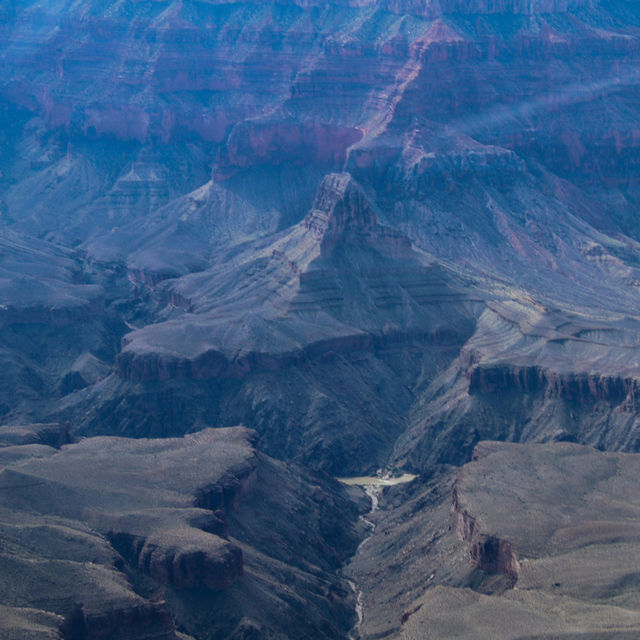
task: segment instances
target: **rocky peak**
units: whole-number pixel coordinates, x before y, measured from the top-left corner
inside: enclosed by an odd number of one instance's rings
[[[378,225],[377,217],[367,197],[362,189],[349,173],[336,173],[325,176],[319,188],[312,207],[305,219],[304,225],[313,235],[322,241],[322,248],[325,249],[333,245],[337,239],[348,232],[365,233],[374,229]]]

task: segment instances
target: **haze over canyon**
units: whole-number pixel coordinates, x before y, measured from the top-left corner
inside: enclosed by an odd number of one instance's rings
[[[628,0],[11,0],[0,5],[0,427],[0,637],[9,639],[136,640],[578,639],[633,638],[640,636],[640,78],[640,3]],[[336,478],[406,473],[416,477],[408,483],[360,489]]]

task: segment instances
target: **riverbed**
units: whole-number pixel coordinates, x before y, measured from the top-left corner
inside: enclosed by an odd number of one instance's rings
[[[409,482],[415,479],[417,476],[413,474],[406,473],[401,476],[396,477],[386,476],[366,476],[350,477],[336,478],[341,482],[348,485],[371,486],[391,486]]]

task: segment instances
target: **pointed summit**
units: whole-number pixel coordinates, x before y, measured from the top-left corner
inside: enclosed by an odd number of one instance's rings
[[[322,248],[327,249],[341,236],[347,231],[366,232],[372,231],[378,223],[377,217],[364,191],[349,173],[336,173],[325,176],[319,188],[312,207],[304,221],[305,227],[318,238],[322,238]]]

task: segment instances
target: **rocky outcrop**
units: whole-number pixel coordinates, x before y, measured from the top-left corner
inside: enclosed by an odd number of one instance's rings
[[[449,330],[441,329],[426,333],[417,332],[405,333],[395,332],[388,335],[377,335],[357,334],[314,342],[291,352],[279,354],[261,353],[248,353],[231,361],[222,353],[212,350],[199,355],[195,359],[178,358],[163,354],[139,353],[132,349],[122,351],[116,359],[115,371],[121,378],[135,382],[162,381],[181,379],[242,379],[259,372],[281,372],[290,367],[318,359],[334,359],[342,355],[364,352],[374,352],[379,349],[391,349],[414,343],[443,346],[458,344],[464,327],[460,326],[460,332],[453,328]]]
[[[199,487],[195,492],[194,506],[221,514],[229,514],[233,509],[238,507],[243,497],[251,492],[255,487],[258,480],[258,473],[257,466],[249,466],[241,473],[223,477],[219,483]],[[257,437],[253,442],[257,444]]]
[[[549,398],[558,398],[570,402],[585,403],[604,402],[615,406],[621,404],[630,409],[638,406],[640,399],[640,382],[634,378],[623,378],[606,375],[555,372],[536,366],[522,367],[504,364],[474,366],[468,373],[470,394],[518,393],[531,394],[541,394]]]
[[[0,510],[0,527],[4,543],[0,561],[4,578],[0,590],[4,607],[0,627],[3,637],[12,638],[52,637],[61,640],[74,640],[87,637],[116,637],[131,640],[147,640],[152,637],[164,640],[176,640],[174,621],[166,604],[159,600],[152,602],[138,595],[121,571],[123,567],[122,559],[97,532],[80,521],[59,516],[61,509],[55,505],[55,498],[41,511],[36,501],[19,506],[20,499],[16,495],[12,505],[4,498]],[[36,453],[31,446],[23,446],[26,460],[30,449],[33,457],[44,459],[43,452]],[[29,486],[15,488],[24,500]],[[39,486],[33,477],[31,487]]]
[[[218,591],[227,589],[243,575],[243,557],[241,549],[227,541],[228,527],[225,513],[211,514],[204,513],[189,517],[189,526],[177,526],[168,521],[159,530],[158,525],[150,525],[142,513],[132,519],[130,514],[117,522],[106,534],[110,542],[129,563],[159,583],[178,589],[210,589]]]
[[[176,589],[195,589],[206,588],[216,590],[223,590],[228,588],[243,575],[243,559],[241,550],[236,546],[219,542],[199,533],[195,529],[186,533],[182,531],[164,531],[156,536],[145,540],[138,557],[138,567],[158,582],[169,585]]]
[[[472,563],[479,569],[489,574],[502,574],[508,579],[508,585],[513,586],[517,581],[520,569],[518,557],[510,542],[495,535],[483,532],[482,527],[478,522],[477,518],[466,509],[457,484],[453,486],[453,507],[457,517],[457,527],[459,535],[469,545],[469,556]]]
[[[32,444],[0,447],[0,535],[2,539],[0,597],[4,605],[0,633],[21,639],[38,630],[46,637],[58,640],[105,637],[132,640],[176,640],[176,625],[195,638],[214,633],[223,637],[242,622],[288,637],[344,638],[350,625],[354,607],[345,581],[335,573],[358,544],[358,511],[335,481],[266,458],[255,451],[256,434],[244,428],[210,429],[181,438],[159,440],[112,438],[88,438],[60,449]],[[268,603],[279,606],[278,620],[272,620]],[[296,601],[290,601],[291,583],[296,585]],[[300,596],[308,603],[303,612],[298,606]],[[259,604],[254,611],[247,610],[247,602]]]
[[[107,611],[86,611],[82,605],[77,606],[68,613],[60,627],[60,631],[62,640],[74,640],[78,638],[107,638],[116,637],[123,640],[147,640],[151,638],[161,640],[176,640],[178,637],[175,632],[173,620],[165,603],[151,603],[147,602],[126,608]]]
[[[41,424],[0,426],[0,447],[6,447],[30,444],[38,444],[56,448],[58,449],[64,445],[72,442],[68,424],[50,423],[46,424]]]
[[[406,237],[391,228],[380,225],[371,203],[362,189],[347,172],[343,174],[331,174],[325,177],[319,189],[312,207],[304,220],[304,227],[316,238],[320,241],[321,255],[328,255],[339,241],[357,241],[358,235],[361,242],[365,239],[372,244],[378,243],[389,254],[400,256],[410,254],[411,250],[411,243]],[[301,273],[301,280],[312,277],[315,273]]]
[[[102,442],[107,448],[119,451],[120,463],[109,462],[109,453],[100,453],[100,442],[84,441],[80,444],[62,450],[59,455],[32,462],[33,483],[50,482],[56,487],[68,486],[74,492],[74,478],[82,477],[85,505],[80,494],[75,505],[66,507],[53,497],[47,511],[64,512],[79,518],[89,508],[83,518],[107,536],[118,550],[136,566],[154,580],[177,589],[226,589],[243,574],[242,553],[238,547],[225,540],[227,512],[238,505],[242,494],[250,491],[256,476],[256,459],[250,444],[254,437],[244,429],[236,433],[211,432],[192,437],[190,442],[215,442],[228,458],[190,458],[189,469],[177,470],[172,460],[181,454],[175,449],[179,441],[167,441],[159,447],[151,446],[158,471],[150,473],[142,462],[149,447],[145,442],[119,440],[111,446],[108,440]],[[94,502],[91,492],[97,490],[104,482],[111,488],[103,491],[100,501]],[[128,503],[118,496],[126,486],[129,491]],[[90,468],[86,468],[86,456],[98,456]],[[167,464],[166,471],[172,475],[163,479],[157,472]],[[23,460],[21,473],[28,474],[29,462]],[[214,493],[221,497],[220,504],[214,504]],[[116,512],[109,508],[111,501],[118,505]],[[155,503],[160,507],[157,511],[149,507]],[[188,456],[188,439],[184,454]],[[55,496],[60,489],[52,489]]]
[[[274,354],[257,352],[244,355],[231,361],[222,352],[211,350],[199,355],[195,359],[177,358],[160,354],[140,354],[132,350],[124,350],[116,360],[115,369],[117,374],[124,379],[134,382],[151,381],[163,381],[182,378],[191,379],[241,379],[259,371],[268,371],[275,372],[284,370],[288,367],[303,362],[313,355],[322,355],[327,352],[342,353],[364,349],[372,343],[371,337],[363,334],[313,343],[290,353]]]
[[[320,240],[333,235],[340,237],[348,230],[372,231],[378,223],[376,215],[371,208],[371,204],[359,185],[354,181],[350,174],[333,174],[325,177],[317,194],[311,210],[304,219],[304,227]]]
[[[505,639],[550,637],[568,639],[578,633],[586,637],[631,638],[640,628],[634,549],[640,544],[636,472],[640,463],[640,455],[607,453],[574,444],[510,444],[484,441],[475,448],[474,460],[457,469],[446,468],[404,486],[388,487],[372,520],[377,526],[370,538],[360,547],[348,570],[362,590],[363,618],[359,631],[364,636],[398,639],[439,638],[496,638]]]

